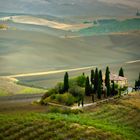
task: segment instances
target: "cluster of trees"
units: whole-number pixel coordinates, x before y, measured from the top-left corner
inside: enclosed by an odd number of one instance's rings
[[[96,68],[94,72],[94,70],[91,70],[91,75],[89,80],[89,77],[87,76],[85,84],[85,95],[88,96],[92,96],[93,103],[94,101],[94,96],[97,95],[97,98],[100,99],[101,99],[102,96],[105,97],[113,96],[117,94],[118,92],[118,86],[114,81],[110,81],[110,72],[109,67],[106,67],[105,78],[104,84],[103,81],[102,70],[98,70],[98,68]],[[125,77],[124,76],[124,72],[122,66],[119,71],[119,76]]]
[[[80,106],[81,103],[83,107],[84,101],[84,96],[82,88],[85,84],[85,77],[84,72],[82,76],[77,77],[76,81],[78,82],[74,84],[76,85],[74,85],[70,86],[69,83],[69,76],[67,71],[64,76],[63,89],[63,93],[67,92],[71,93],[74,97],[77,97],[78,106]]]
[[[96,95],[98,99],[101,99],[102,96],[105,97],[113,96],[117,94],[118,93],[117,89],[118,87],[115,83],[114,81],[110,81],[110,72],[109,67],[106,67],[105,77],[105,81],[103,84],[103,81],[102,70],[98,70],[98,68],[96,68],[94,72],[94,70],[91,70],[91,75],[86,77],[83,72],[83,76],[85,77],[85,82],[82,82],[86,84],[84,85],[85,91],[85,95],[88,96],[92,96],[92,99],[94,103],[94,99],[95,95]],[[68,91],[69,87],[69,83],[68,74],[67,71],[64,76],[64,92]],[[119,76],[125,77],[124,76],[124,72],[122,66],[119,71]],[[83,103],[83,98],[82,101]]]
[[[139,75],[138,80],[135,81],[135,90],[140,90],[140,72]]]
[[[83,106],[84,102],[84,96],[91,96],[94,103],[95,98],[101,99],[103,96],[104,98],[107,97],[112,96],[117,94],[117,90],[116,89],[118,88],[114,82],[115,81],[110,81],[110,72],[109,67],[106,68],[105,77],[105,81],[103,81],[102,70],[98,70],[98,68],[96,68],[94,72],[94,70],[91,70],[91,72],[90,77],[85,75],[84,73],[78,77],[72,78],[70,80],[68,72],[65,73],[64,76],[63,82],[58,83],[55,87],[51,89],[44,95],[42,99],[48,102],[53,100],[54,101],[62,102],[63,103],[67,105],[69,104],[70,105],[77,101],[78,105],[82,104]],[[121,76],[124,76],[123,69],[121,68],[119,72],[120,77]],[[67,99],[70,98],[70,101]]]
[[[85,90],[85,94],[86,96],[90,96],[91,94],[93,102],[94,100],[94,96],[97,95],[97,98],[100,99],[101,99],[103,93],[105,98],[105,96],[110,96],[111,92],[110,78],[110,74],[109,67],[106,68],[105,79],[105,88],[106,86],[105,90],[103,86],[104,85],[103,83],[102,70],[98,70],[98,68],[96,68],[94,72],[94,70],[91,70],[91,72],[90,81],[88,75],[86,79]]]
[[[49,89],[46,94],[44,94],[41,100],[41,104],[47,104],[48,102],[52,102],[59,103],[67,105],[71,105],[76,102],[78,103],[78,105],[82,104],[83,106],[84,100],[84,90],[86,78],[84,74],[81,75],[74,78],[69,78],[68,72],[67,71],[64,75],[64,77],[63,82],[56,83],[58,84],[53,88]]]

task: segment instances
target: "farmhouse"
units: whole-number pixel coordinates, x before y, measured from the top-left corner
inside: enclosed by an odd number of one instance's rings
[[[127,78],[125,77],[119,76],[115,74],[112,74],[111,72],[110,77],[110,81],[113,82],[114,81],[116,83],[121,87],[127,86]]]
[[[118,84],[118,86],[123,88],[124,87],[128,85],[128,82],[126,77],[119,76],[116,74],[110,73],[110,82],[112,83],[114,80],[114,83]],[[104,83],[105,83],[105,74],[103,78]],[[104,86],[105,86],[106,85],[104,85]]]

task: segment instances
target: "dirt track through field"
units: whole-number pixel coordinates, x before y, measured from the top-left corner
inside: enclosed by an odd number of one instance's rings
[[[51,74],[55,74],[64,72],[68,72],[82,70],[94,68],[97,66],[90,66],[88,67],[75,68],[71,69],[59,70],[45,72],[41,72],[31,73],[19,74],[7,76],[7,77],[12,79],[13,78],[23,77],[34,76],[44,75]]]

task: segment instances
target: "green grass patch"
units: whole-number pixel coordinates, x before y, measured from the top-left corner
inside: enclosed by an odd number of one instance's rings
[[[94,140],[111,139],[121,140],[122,137],[118,135],[113,134],[113,135],[109,132],[103,131],[94,127],[87,125],[80,124],[79,122],[75,121],[78,116],[76,115],[69,115],[56,113],[44,114],[32,113],[20,116],[22,115],[18,114],[12,115],[0,115],[0,138],[3,139],[23,139],[55,139],[53,140],[73,139],[77,140],[81,138],[84,140],[90,139]],[[67,117],[68,119],[65,118]]]
[[[6,90],[2,89],[0,89],[0,96],[5,96],[9,94]]]
[[[22,89],[17,93],[20,94],[33,94],[44,93],[48,90],[36,88],[26,87]]]

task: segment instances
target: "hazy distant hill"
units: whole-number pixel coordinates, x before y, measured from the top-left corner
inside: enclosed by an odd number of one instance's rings
[[[0,12],[8,12],[23,13],[42,14],[53,15],[62,16],[66,15],[73,16],[85,16],[83,15],[90,16],[120,16],[131,15],[135,15],[136,10],[140,7],[140,1],[138,0],[116,0],[118,1],[112,0],[67,0],[69,1],[63,0],[11,0],[13,1],[6,0],[2,0],[4,1],[0,1]]]
[[[126,71],[126,76],[132,81],[134,81],[140,68],[139,62],[135,60],[140,60],[139,50],[140,42],[139,38],[140,34],[140,20],[135,17],[137,10],[140,6],[139,0],[100,0],[29,0],[0,0],[0,19],[4,18],[9,20],[0,20],[0,24],[4,24],[8,25],[8,30],[0,30],[0,75],[7,75],[21,73],[39,72],[61,69],[75,68],[89,66],[95,66],[99,65],[103,67],[110,64],[116,65],[114,70],[123,65]],[[43,82],[46,87],[46,82],[37,80],[37,85],[42,85]],[[138,63],[126,65],[128,61],[133,61]],[[74,31],[75,27],[79,29],[79,31]],[[92,25],[88,27],[84,27],[90,24]],[[95,25],[94,20],[98,23]]]

